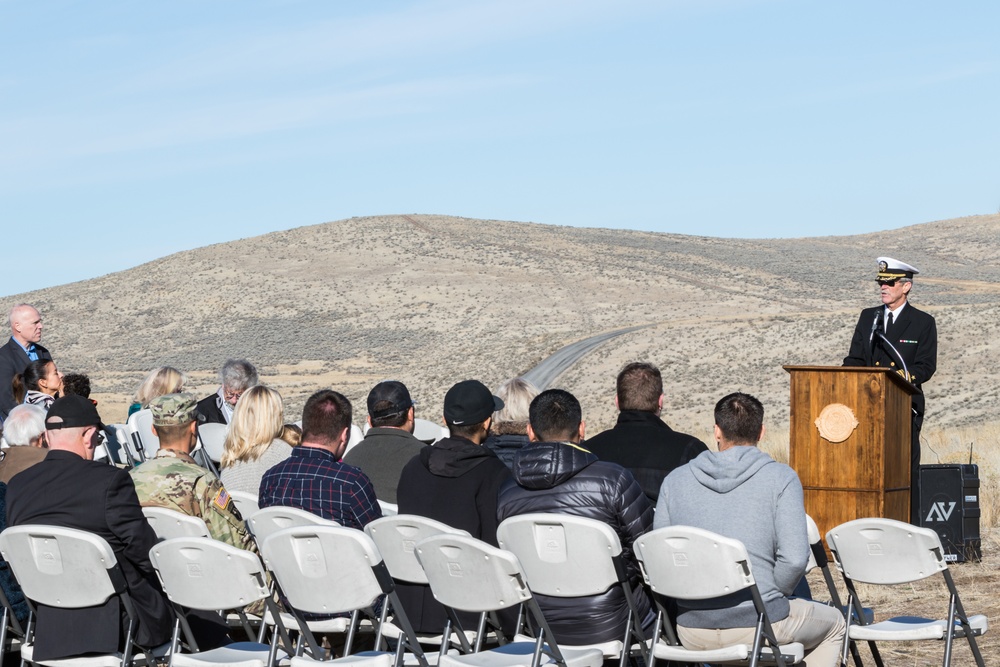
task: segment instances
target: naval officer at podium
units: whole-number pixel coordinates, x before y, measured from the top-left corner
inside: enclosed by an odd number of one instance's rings
[[[913,276],[919,273],[915,267],[889,257],[879,257],[877,278],[882,305],[863,310],[856,326],[848,354],[843,361],[844,366],[886,367],[894,370],[919,389],[912,397],[911,454],[911,523],[919,525],[918,475],[920,460],[919,436],[923,420],[925,402],[921,387],[935,373],[937,360],[937,334],[935,320],[931,315],[908,304],[908,297],[913,285]]]

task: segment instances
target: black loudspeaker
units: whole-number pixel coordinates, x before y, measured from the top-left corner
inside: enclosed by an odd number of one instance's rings
[[[973,464],[947,464],[943,465],[921,465],[919,471],[920,525],[934,530],[940,537],[945,550],[945,559],[950,562],[964,562],[968,560],[981,560],[980,517],[978,466]]]

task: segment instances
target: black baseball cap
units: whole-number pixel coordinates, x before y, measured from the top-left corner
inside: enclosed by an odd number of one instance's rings
[[[444,415],[446,423],[457,425],[466,425],[480,423],[497,411],[501,410],[504,406],[503,400],[496,396],[483,384],[477,380],[466,380],[454,385],[447,393],[444,400]]]
[[[71,394],[55,400],[51,405],[46,415],[45,426],[47,430],[56,430],[66,428],[96,426],[103,429],[102,421],[94,404],[91,400],[75,394]]]
[[[403,383],[393,380],[385,380],[375,385],[368,395],[367,404],[369,416],[373,419],[379,419],[406,412],[410,407],[415,406],[416,402],[412,400],[408,390]]]

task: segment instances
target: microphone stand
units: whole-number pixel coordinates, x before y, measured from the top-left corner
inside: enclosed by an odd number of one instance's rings
[[[882,332],[881,330],[876,330],[875,335],[885,343],[892,351],[900,362],[903,370],[906,381],[912,385],[919,391],[922,391],[910,380],[910,375],[905,362],[903,358],[899,352]]]

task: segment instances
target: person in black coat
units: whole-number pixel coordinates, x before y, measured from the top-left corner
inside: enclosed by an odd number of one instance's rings
[[[201,399],[197,405],[201,423],[211,423],[230,424],[235,406],[242,394],[252,386],[257,385],[259,381],[257,370],[253,364],[245,359],[227,359],[220,371],[220,386],[217,392]]]
[[[652,528],[653,507],[630,472],[620,465],[601,460],[579,445],[585,431],[580,404],[573,394],[554,388],[541,393],[531,402],[529,432],[532,443],[518,452],[514,458],[513,477],[501,487],[498,508],[499,520],[534,512],[567,514],[598,520],[608,524],[617,534],[621,543],[640,621],[647,637],[651,636],[655,618],[650,598],[643,588],[641,575],[633,554],[633,542]],[[623,591],[616,586],[604,593],[587,597],[563,598],[535,595],[557,641],[571,646],[622,640],[628,618],[628,609]]]
[[[586,441],[584,446],[602,460],[616,463],[628,469],[639,483],[646,497],[655,506],[664,477],[674,469],[692,460],[708,449],[704,442],[693,436],[672,430],[660,417],[664,399],[661,373],[657,367],[649,363],[638,362],[627,364],[617,376],[615,404],[621,412],[614,428],[603,432]]]
[[[397,490],[398,510],[400,514],[413,514],[426,517],[469,532],[471,536],[497,547],[497,499],[500,485],[510,478],[510,471],[493,452],[482,446],[490,426],[494,412],[503,408],[504,403],[477,380],[466,380],[449,389],[444,402],[444,416],[451,435],[424,449],[404,466]],[[418,633],[442,633],[447,617],[443,606],[434,599],[429,587],[398,582],[397,593],[407,616]],[[477,621],[474,614],[458,613],[464,630],[475,630]],[[512,628],[517,616],[515,612],[500,616],[505,629]]]
[[[925,407],[922,384],[930,379],[936,370],[937,356],[937,332],[934,317],[910,305],[908,299],[917,269],[910,265],[888,257],[879,257],[877,278],[882,305],[863,310],[857,322],[848,354],[843,361],[844,366],[884,367],[894,370],[911,383],[918,391],[912,395],[911,446],[911,523],[919,525],[918,477],[920,461],[920,435]]]
[[[7,523],[11,526],[37,524],[81,529],[104,538],[114,551],[124,576],[138,616],[135,642],[143,647],[157,646],[170,640],[174,616],[161,589],[148,555],[157,538],[144,517],[131,478],[126,471],[92,460],[99,432],[100,418],[92,402],[76,394],[55,400],[46,417],[47,438],[50,450],[45,459],[11,478],[7,492]],[[90,653],[112,653],[123,648],[126,625],[124,611],[117,597],[100,606],[82,609],[63,609],[38,605],[35,633],[34,660],[49,660]]]
[[[35,308],[26,304],[18,304],[10,310],[9,320],[11,328],[11,337],[5,345],[0,348],[0,422],[6,420],[8,414],[16,405],[12,388],[12,382],[15,375],[23,372],[30,362],[37,359],[53,360],[48,350],[39,343],[42,332],[41,316]]]

